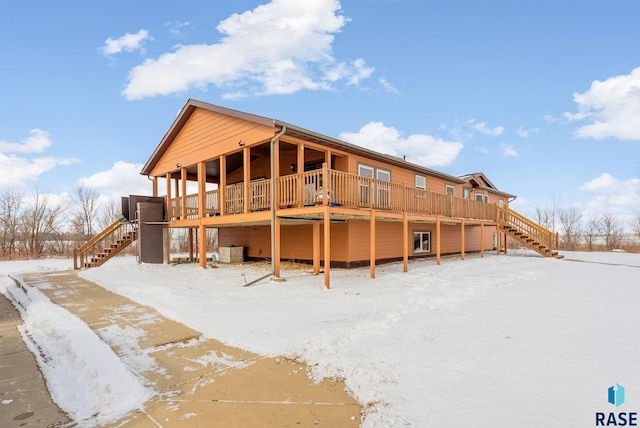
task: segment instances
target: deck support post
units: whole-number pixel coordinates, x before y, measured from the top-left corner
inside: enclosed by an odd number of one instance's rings
[[[171,173],[167,172],[165,178],[166,176],[166,189],[167,221],[169,222],[173,220],[172,204],[171,199]],[[165,245],[164,254],[164,263],[166,264],[170,263],[170,227],[165,227],[163,231],[163,240]]]
[[[370,278],[373,279],[375,278],[376,250],[376,218],[375,211],[371,209],[370,216],[371,214],[370,221],[370,235],[369,239],[370,243]]]
[[[250,178],[250,147],[244,145],[243,150],[243,178],[244,182],[243,184],[244,200],[244,204],[243,211],[245,214],[249,212],[250,208],[250,192],[249,188]]]
[[[320,271],[320,221],[314,221],[312,225],[313,237],[312,242],[313,272],[316,276]]]
[[[441,265],[441,235],[440,237],[441,231],[441,225],[440,216],[436,216],[436,240],[435,238],[436,244],[436,261],[437,265]]]
[[[465,222],[463,218],[461,221],[461,260],[464,260],[465,258]]]
[[[501,250],[502,241],[501,237],[501,233],[496,225],[496,255],[499,255]]]
[[[220,216],[226,215],[226,174],[227,170],[226,165],[226,156],[221,154],[220,159],[220,174],[218,190],[218,196],[219,210]]]
[[[305,147],[303,143],[300,143],[298,146],[296,164],[296,173],[300,174],[304,173],[304,153]],[[304,207],[304,178],[298,175],[297,184],[297,193],[298,207]]]
[[[156,176],[153,177],[152,190],[152,196],[157,197],[158,195],[158,177]]]
[[[485,225],[483,220],[480,225],[480,231],[481,229],[480,236],[480,257],[483,258],[484,258],[484,227]]]
[[[194,229],[190,227],[188,229],[188,257],[190,262],[194,262],[194,232],[193,234]]]
[[[407,215],[405,212],[403,215],[403,272],[408,272],[408,247],[409,243],[408,230],[408,220]]]
[[[180,186],[180,193],[181,207],[180,218],[184,220],[187,219],[186,193],[187,191],[187,171],[186,167],[181,167]]]
[[[324,212],[324,252],[324,284],[326,289],[330,289],[330,265],[331,261],[330,242],[330,214],[329,207],[325,205]]]
[[[206,229],[207,231],[206,225],[200,224],[198,233],[199,237],[199,244],[198,248],[199,254],[199,266],[202,268],[206,268],[207,256],[207,248]]]
[[[276,216],[274,223],[274,249],[275,253],[271,256],[274,258],[274,270],[273,274],[276,278],[280,277],[281,261],[281,221],[280,217]]]

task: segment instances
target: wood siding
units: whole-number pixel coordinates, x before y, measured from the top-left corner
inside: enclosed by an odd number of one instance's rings
[[[365,220],[351,220],[344,224],[336,223],[331,224],[331,261],[348,263],[369,261],[370,253],[369,231],[370,223]],[[220,246],[245,246],[245,257],[270,259],[270,226],[256,226],[254,227],[236,227],[219,229],[218,237]],[[312,261],[312,224],[282,226],[281,249],[281,261]],[[401,258],[403,253],[402,223],[396,222],[376,221],[376,259],[380,260]],[[435,224],[415,224],[409,223],[409,256],[422,256],[435,255]],[[442,254],[459,253],[461,249],[461,240],[460,225],[441,225],[441,250]],[[465,252],[480,251],[480,225],[465,226]],[[431,253],[413,253],[413,231],[431,232]],[[484,250],[493,250],[493,235],[495,227],[485,226]],[[321,224],[320,231],[320,246],[323,247],[323,228]]]
[[[156,176],[175,170],[177,164],[184,166],[195,164],[199,161],[213,159],[223,154],[237,150],[240,140],[247,144],[269,140],[274,136],[276,129],[202,109],[196,109],[179,132],[174,140],[152,170],[151,175]]]

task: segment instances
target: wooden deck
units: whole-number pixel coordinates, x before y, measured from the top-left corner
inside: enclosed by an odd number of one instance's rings
[[[327,206],[349,210],[373,210],[396,214],[408,214],[420,216],[439,216],[451,218],[498,221],[498,206],[484,202],[461,198],[351,174],[325,168],[312,171],[280,177],[276,180],[276,209],[281,210],[318,206]],[[221,216],[259,212],[271,209],[271,180],[261,180],[252,182],[226,185],[223,194],[218,190],[207,191],[202,198],[197,193],[170,199],[168,221],[198,219],[200,200],[204,202],[204,217]],[[329,183],[328,189],[323,183]]]

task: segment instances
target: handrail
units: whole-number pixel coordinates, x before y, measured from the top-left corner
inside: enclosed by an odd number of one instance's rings
[[[558,234],[536,223],[522,215],[508,208],[502,207],[498,207],[498,221],[501,226],[510,226],[525,234],[529,238],[543,245],[551,251],[558,250],[559,244]]]
[[[449,217],[496,221],[498,216],[497,205],[420,189],[340,171],[323,168],[306,172],[281,176],[276,180],[277,192],[276,208],[303,207],[313,205],[320,205],[326,202],[333,206],[353,208],[383,210],[391,212],[421,215],[437,215]],[[262,180],[249,183],[249,194],[245,195],[244,182],[225,186],[225,214],[237,214],[245,212],[244,198],[249,197],[248,206],[249,212],[269,209],[271,205],[270,196],[271,180]],[[213,215],[221,213],[218,205],[219,189],[206,192],[204,215]],[[196,195],[188,195],[185,200],[187,201],[187,218],[197,217],[199,199]],[[173,198],[171,202],[172,206],[171,221],[180,219],[182,198]]]
[[[137,223],[116,221],[81,246],[73,250],[73,257],[74,269],[79,269],[83,267],[90,261],[92,257],[97,257],[102,254],[104,262],[123,249],[135,239]],[[119,245],[117,241],[124,241],[120,243],[126,245]]]

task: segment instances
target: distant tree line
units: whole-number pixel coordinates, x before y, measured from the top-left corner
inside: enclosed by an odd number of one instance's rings
[[[70,198],[62,199],[45,194],[37,189],[29,193],[13,188],[0,192],[0,260],[35,259],[46,257],[72,257],[74,248],[78,247],[118,219],[121,213],[120,203],[101,201],[100,196],[95,190],[79,185],[74,189],[74,193]],[[172,252],[187,252],[189,248],[188,230],[171,231]],[[207,233],[207,248],[217,248],[217,231],[212,230]],[[130,248],[130,253],[135,251],[135,245]]]
[[[550,207],[536,209],[534,220],[542,226],[560,234],[560,249],[569,251],[582,250],[588,251],[625,249],[635,251],[640,251],[640,211],[626,225],[623,220],[608,212],[603,213],[596,217],[584,219],[582,214],[575,207],[569,208],[559,208],[556,198]],[[630,233],[626,232],[627,226]]]
[[[114,204],[100,203],[97,191],[81,186],[77,186],[74,195],[69,199],[61,199],[43,193],[37,189],[28,194],[21,190],[10,188],[0,193],[0,259],[32,259],[48,256],[70,257],[74,248],[80,245],[116,219],[119,208]]]

